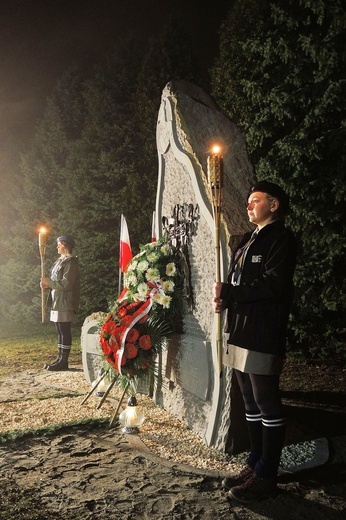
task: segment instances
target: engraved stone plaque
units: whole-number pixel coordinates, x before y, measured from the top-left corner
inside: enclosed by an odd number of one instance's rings
[[[82,358],[84,374],[88,382],[92,383],[97,377],[100,368],[104,367],[104,359],[99,342],[99,321],[87,317],[82,327],[81,336]]]
[[[180,372],[181,384],[184,390],[189,392],[206,402],[210,397],[210,376],[211,358],[210,354],[211,342],[207,341],[202,331],[198,325],[198,321],[191,316],[189,316],[184,322],[186,333],[186,338],[182,341],[182,345],[180,365]]]

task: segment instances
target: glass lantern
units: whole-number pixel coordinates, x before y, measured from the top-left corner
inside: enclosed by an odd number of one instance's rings
[[[145,418],[142,412],[138,410],[137,401],[135,396],[132,396],[128,399],[126,408],[123,410],[119,416],[119,422],[123,427],[122,429],[123,433],[134,434],[139,432],[139,426],[143,424]]]

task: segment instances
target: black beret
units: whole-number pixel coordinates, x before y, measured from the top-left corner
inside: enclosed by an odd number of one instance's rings
[[[254,192],[261,192],[266,193],[271,196],[279,200],[281,212],[285,215],[289,210],[289,197],[282,188],[278,185],[268,181],[264,180],[256,183],[250,190],[249,195]]]
[[[56,239],[57,243],[60,242],[64,242],[69,245],[73,248],[75,247],[75,243],[74,239],[70,236],[61,236]]]

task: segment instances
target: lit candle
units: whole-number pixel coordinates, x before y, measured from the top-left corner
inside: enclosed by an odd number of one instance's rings
[[[106,377],[105,377],[96,385],[96,390],[95,395],[99,397],[102,397],[105,393],[109,385],[108,384],[108,380],[107,382]]]
[[[120,414],[119,418],[119,422],[124,426],[123,433],[128,433],[132,434],[134,433],[138,433],[139,429],[137,427],[144,423],[145,418],[143,413],[138,410],[137,403],[135,396],[133,396],[128,399],[127,405],[124,411]]]
[[[136,407],[133,406],[128,408],[126,418],[126,426],[132,428],[137,426],[137,407]]]

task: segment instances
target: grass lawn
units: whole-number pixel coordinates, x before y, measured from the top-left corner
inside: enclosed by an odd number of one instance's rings
[[[0,323],[0,381],[5,377],[14,375],[17,371],[42,368],[44,364],[51,362],[56,358],[57,348],[57,336],[54,324],[50,322],[45,323],[38,323],[30,325]],[[73,339],[71,352],[69,360],[72,364],[82,364],[82,357],[80,337],[81,335],[81,326],[74,325],[72,329],[72,335]]]

